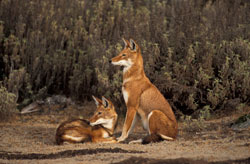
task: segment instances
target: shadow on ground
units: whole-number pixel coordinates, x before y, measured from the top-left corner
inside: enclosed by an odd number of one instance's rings
[[[249,164],[250,162],[250,158],[238,160],[218,161],[220,162],[209,162],[202,160],[195,160],[183,158],[173,159],[151,159],[139,157],[132,157],[130,158],[125,160],[117,163],[112,163],[115,164],[132,164],[130,163],[137,164],[172,164]]]
[[[48,154],[36,154],[38,153],[24,154],[19,153],[3,152],[5,151],[0,152],[0,159],[15,160],[29,160],[40,159],[38,160],[45,159],[52,159],[65,158],[78,156],[83,155],[89,155],[101,153],[145,153],[142,151],[130,151],[119,148],[108,149],[106,148],[98,148],[96,149],[88,149],[72,150],[68,150],[60,152]]]

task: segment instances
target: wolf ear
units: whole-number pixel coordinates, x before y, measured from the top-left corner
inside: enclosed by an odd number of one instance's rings
[[[96,106],[100,105],[101,103],[102,105],[102,101],[98,98],[96,98],[96,97],[92,95],[93,100],[94,99]]]
[[[105,108],[109,107],[109,101],[104,97],[102,97],[102,103],[104,107]]]
[[[135,41],[132,39],[130,39],[130,48],[132,51],[136,51],[137,47]]]
[[[128,48],[130,45],[129,41],[123,38],[122,39],[123,41],[125,46],[124,47],[124,48]]]

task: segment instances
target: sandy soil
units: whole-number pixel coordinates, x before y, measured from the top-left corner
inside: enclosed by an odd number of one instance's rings
[[[105,144],[101,143],[95,144],[91,143],[77,144],[67,144],[59,146],[55,144],[55,132],[60,122],[72,117],[79,117],[81,114],[84,118],[88,118],[93,111],[88,108],[95,109],[91,104],[87,107],[77,107],[79,108],[69,107],[62,110],[55,106],[49,110],[48,109],[35,113],[23,115],[18,115],[10,122],[0,122],[0,163],[53,163],[57,162],[63,164],[93,163],[97,164],[102,163],[151,163],[216,163],[250,163],[250,129],[232,130],[229,125],[241,114],[235,114],[232,116],[223,117],[206,121],[196,124],[179,123],[179,135],[177,141],[165,141],[148,145],[132,144],[128,144],[128,141],[141,138],[146,135],[145,131],[142,129],[139,120],[133,132],[125,143],[113,144]],[[123,119],[120,119],[115,135],[119,137],[122,127]]]

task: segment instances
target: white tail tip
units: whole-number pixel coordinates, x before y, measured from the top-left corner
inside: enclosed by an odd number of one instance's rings
[[[160,135],[162,139],[171,141],[175,140],[171,137],[165,136],[166,135],[158,134]]]

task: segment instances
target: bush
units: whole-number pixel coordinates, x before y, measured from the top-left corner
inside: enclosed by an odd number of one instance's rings
[[[0,86],[0,120],[7,120],[11,115],[12,117],[12,114],[16,112],[16,102],[15,104],[16,96],[13,94],[8,92],[6,88],[2,86]]]
[[[235,1],[221,0],[186,0],[174,1],[152,0],[126,1],[122,0],[94,1],[76,0],[72,1],[64,0],[59,1],[53,0],[18,0],[14,1],[2,0],[0,4],[0,64],[4,66],[0,68],[0,79],[9,92],[14,93],[17,97],[17,102],[21,102],[28,98],[34,100],[48,94],[65,94],[80,100],[89,100],[93,94],[99,96],[104,95],[112,99],[122,112],[124,104],[121,92],[121,71],[107,62],[123,48],[121,38],[133,38],[141,47],[144,60],[146,74],[170,102],[176,112],[189,115],[199,110],[208,109],[208,112],[221,109],[231,100],[240,99],[240,103],[250,103],[250,90],[249,71],[250,59],[249,3],[244,0]]]

